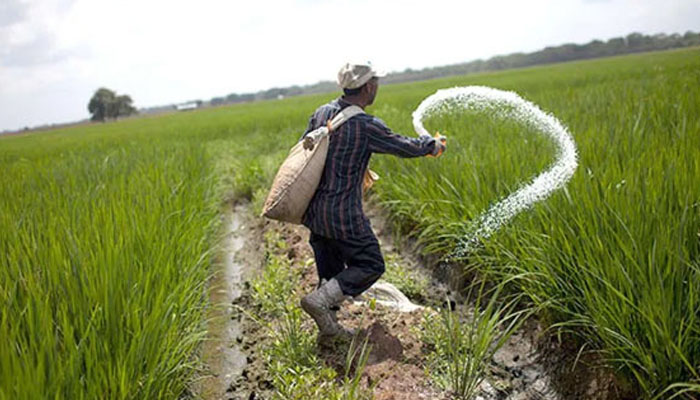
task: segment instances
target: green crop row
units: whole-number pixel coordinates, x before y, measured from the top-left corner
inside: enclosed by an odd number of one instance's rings
[[[178,398],[186,392],[198,364],[197,350],[205,335],[206,287],[218,241],[219,210],[223,199],[231,195],[233,154],[246,148],[245,143],[255,143],[256,132],[279,132],[284,124],[302,125],[305,118],[286,118],[290,111],[279,110],[285,117],[261,125],[267,110],[258,106],[127,120],[105,124],[96,124],[0,140],[0,272],[0,399],[85,399]]]
[[[515,91],[559,118],[571,131],[580,153],[579,168],[565,189],[519,216],[462,261],[500,279],[525,274],[514,289],[525,293],[536,305],[545,306],[546,317],[559,328],[578,334],[587,348],[598,351],[639,388],[640,396],[653,398],[672,385],[691,388],[700,377],[700,121],[700,54],[695,50],[654,54],[560,65],[447,81],[443,85],[482,84]],[[489,116],[466,112],[429,119],[425,126],[451,136],[447,154],[438,161],[409,163],[384,157],[375,166],[387,179],[376,187],[380,198],[406,230],[424,243],[426,252],[447,255],[472,227],[471,222],[490,205],[532,178],[553,159],[537,133],[500,123],[494,125]],[[417,103],[432,81],[405,92],[387,94],[380,101],[389,124],[405,131],[409,129],[407,113],[391,113],[394,103]]]

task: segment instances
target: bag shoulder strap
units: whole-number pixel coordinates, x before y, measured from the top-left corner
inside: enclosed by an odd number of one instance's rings
[[[338,128],[344,123],[351,118],[359,114],[365,114],[361,107],[354,105],[352,105],[345,108],[338,113],[330,122],[328,127],[330,132],[334,131]]]

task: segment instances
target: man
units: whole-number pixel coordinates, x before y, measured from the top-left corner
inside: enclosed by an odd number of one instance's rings
[[[362,209],[363,179],[367,169],[370,157],[374,153],[383,153],[406,157],[416,157],[441,154],[445,147],[444,138],[419,137],[411,138],[395,134],[381,120],[368,114],[360,114],[348,120],[329,136],[328,154],[320,183],[303,217],[303,224],[311,230],[310,243],[313,249],[320,283],[317,289],[302,299],[301,306],[315,321],[320,331],[319,339],[323,340],[337,336],[347,336],[353,334],[336,322],[335,311],[347,296],[357,296],[369,288],[384,272],[385,266],[378,242]],[[369,64],[353,64],[347,63],[339,70],[337,82],[344,92],[343,96],[317,109],[310,119],[306,134],[324,125],[345,107],[356,105],[363,109],[373,103],[377,93],[379,73]]]

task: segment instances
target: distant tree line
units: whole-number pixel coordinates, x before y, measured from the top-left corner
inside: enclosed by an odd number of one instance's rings
[[[624,37],[612,38],[606,41],[594,40],[586,44],[566,44],[547,48],[531,53],[518,53],[496,56],[486,60],[477,60],[464,63],[418,70],[407,69],[402,72],[391,73],[381,80],[386,83],[397,83],[430,79],[448,76],[525,67],[537,65],[643,52],[695,46],[700,46],[700,34],[689,31],[684,34],[664,34],[646,35],[639,33],[632,33]],[[273,88],[253,93],[238,94],[234,93],[224,96],[212,98],[208,104],[213,106],[279,98],[307,94],[331,92],[339,90],[334,82],[324,81],[311,85]],[[160,111],[166,107],[156,107],[141,111],[150,112]]]
[[[233,93],[226,96],[211,98],[210,103],[212,106],[260,100],[264,100],[275,99],[299,95],[306,94],[329,92],[337,89],[337,85],[333,82],[325,81],[310,85],[301,86],[295,85],[290,87],[278,88],[277,87],[254,93],[249,93],[241,94]]]
[[[664,34],[646,35],[638,33],[632,33],[624,37],[613,38],[606,41],[594,40],[586,44],[568,44],[552,47],[547,47],[542,50],[531,53],[515,53],[507,55],[496,56],[486,60],[479,60],[453,65],[415,70],[408,69],[400,73],[390,74],[382,80],[387,83],[393,83],[429,79],[452,75],[460,75],[472,73],[525,67],[544,64],[612,56],[642,52],[664,50],[683,47],[700,46],[700,34],[689,31],[683,35],[677,34],[668,35]]]
[[[88,110],[91,115],[91,120],[104,122],[108,119],[115,119],[119,117],[131,115],[137,113],[136,108],[132,106],[133,101],[129,95],[118,95],[112,90],[105,88],[99,88],[93,95],[88,104]]]

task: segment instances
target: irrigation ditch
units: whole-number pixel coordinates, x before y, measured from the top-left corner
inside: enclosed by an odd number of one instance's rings
[[[209,300],[211,305],[208,315],[208,336],[203,346],[201,356],[205,367],[200,378],[196,380],[193,391],[196,396],[205,399],[228,399],[229,389],[232,382],[241,377],[248,365],[247,350],[242,345],[242,339],[245,333],[243,324],[237,313],[234,304],[244,295],[245,285],[254,269],[261,264],[260,255],[252,239],[259,235],[252,231],[254,227],[249,209],[246,205],[237,205],[229,208],[222,215],[222,232],[220,247],[209,287]]]
[[[386,280],[393,283],[422,308],[411,312],[400,312],[370,299],[345,304],[338,314],[339,322],[359,330],[356,342],[328,346],[316,344],[314,323],[297,308],[299,296],[311,291],[317,282],[306,228],[264,220],[254,215],[249,204],[231,206],[222,216],[224,220],[221,249],[209,289],[210,307],[208,335],[201,353],[204,368],[192,389],[194,397],[211,400],[292,399],[320,398],[325,399],[455,399],[445,367],[438,358],[448,353],[436,350],[435,338],[445,338],[448,332],[438,330],[447,313],[462,319],[475,315],[475,303],[462,296],[469,278],[455,274],[455,267],[421,256],[410,239],[392,233],[391,224],[380,208],[370,203],[367,213],[379,238],[387,264]],[[473,399],[488,400],[623,399],[632,398],[622,390],[611,372],[602,367],[594,353],[580,352],[574,341],[547,333],[535,317],[530,317],[505,339],[484,364]]]

